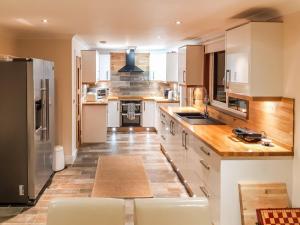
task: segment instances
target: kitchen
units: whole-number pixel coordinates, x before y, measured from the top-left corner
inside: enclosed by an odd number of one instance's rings
[[[148,90],[143,85],[140,91],[138,85],[138,76],[143,76],[141,82],[153,82],[155,78],[154,66],[151,62],[152,53],[150,53],[150,69],[129,60],[137,58],[138,63],[142,56],[130,49],[124,58],[124,53],[110,53],[111,63],[105,67],[108,80],[95,82],[105,89],[95,89],[99,92],[109,89],[109,93],[102,99],[98,101],[99,108],[109,107],[101,113],[95,110],[94,115],[88,114],[83,119],[83,141],[90,140],[84,133],[89,131],[84,123],[88,118],[93,126],[90,132],[100,136],[93,142],[105,142],[107,134],[101,134],[107,118],[108,130],[114,132],[131,132],[156,131],[160,137],[161,150],[171,164],[190,196],[203,196],[209,199],[211,209],[215,209],[214,224],[239,224],[240,216],[238,190],[237,184],[242,181],[261,181],[276,182],[281,181],[291,186],[292,175],[287,175],[292,170],[294,109],[294,100],[280,97],[282,92],[282,40],[281,36],[282,24],[276,23],[253,22],[227,31],[223,37],[211,38],[207,44],[197,45],[189,45],[179,48],[178,53],[159,53],[166,58],[158,60],[158,66],[166,76],[158,78],[167,82],[172,73],[178,74],[178,84],[174,83],[176,78],[165,84],[165,88],[174,87],[175,98],[166,95],[161,97],[164,90],[156,93],[146,93],[151,90],[151,83]],[[95,108],[95,102],[83,101],[83,117],[87,110],[87,105],[91,110]],[[131,80],[129,89],[123,86],[115,88],[114,81],[119,85],[123,81]],[[235,210],[229,209],[223,203],[234,199],[235,205]],[[129,104],[133,104],[135,116],[130,119]],[[123,64],[115,59],[117,54],[123,54]],[[272,87],[258,85],[258,80],[263,83],[272,83]],[[92,51],[85,51],[83,55],[83,78],[85,73],[84,61],[86,52]],[[260,43],[264,43],[264,51],[261,51]],[[150,76],[141,72],[150,70]],[[243,130],[244,126],[255,131]],[[176,61],[169,60],[174,54]],[[165,67],[172,69],[164,73]],[[93,96],[96,101],[96,94],[88,93]],[[95,126],[98,120],[98,132]],[[235,127],[235,136],[231,133]],[[98,71],[96,66],[94,78]],[[283,122],[288,130],[283,128]],[[123,70],[128,73],[122,75]],[[261,29],[268,32],[262,33]],[[116,88],[118,93],[113,93]],[[291,195],[291,189],[287,190]]]
[[[278,9],[278,12],[263,8],[244,7],[240,15],[226,8],[232,17],[228,20],[215,18],[211,15],[210,20],[220,24],[203,24],[203,32],[194,36],[195,30],[185,40],[165,45],[169,47],[144,47],[149,39],[123,44],[112,43],[114,38],[103,35],[100,39],[82,34],[73,37],[67,50],[71,67],[69,73],[62,73],[62,61],[56,53],[61,45],[53,42],[54,50],[46,54],[39,49],[50,40],[41,39],[35,47],[34,41],[27,47],[30,40],[16,39],[17,47],[6,50],[0,44],[0,50],[5,53],[4,60],[14,62],[25,60],[35,62],[32,57],[43,58],[54,62],[55,96],[50,96],[50,115],[55,114],[55,127],[50,127],[52,144],[59,145],[66,167],[49,175],[49,181],[33,202],[33,206],[5,206],[10,210],[21,210],[11,216],[3,216],[0,206],[0,223],[28,222],[56,225],[65,220],[74,225],[81,220],[88,221],[92,218],[101,221],[100,215],[91,210],[94,204],[99,204],[97,212],[103,211],[101,217],[111,219],[105,211],[118,202],[125,212],[111,209],[125,224],[146,224],[150,217],[157,224],[188,224],[241,225],[263,223],[264,210],[271,208],[280,212],[298,213],[299,201],[298,191],[299,159],[297,134],[299,130],[298,116],[297,67],[299,37],[297,3],[289,1],[291,7],[286,3],[274,0],[269,6]],[[170,26],[175,33],[186,32],[191,24],[185,20],[175,19]],[[166,37],[161,33],[151,37],[153,43],[162,43]],[[42,118],[42,131],[47,124],[47,111],[42,110],[46,119]],[[57,160],[55,155],[44,158],[44,162]],[[5,205],[10,200],[8,195],[0,203]],[[3,131],[0,136],[6,141],[8,133]],[[198,211],[194,215],[191,209],[194,203]],[[2,96],[7,95],[7,88],[2,88]],[[2,108],[3,115],[10,114]],[[51,108],[52,98],[56,107]],[[8,175],[3,168],[1,175]],[[102,200],[107,209],[101,208]],[[163,207],[172,207],[171,212]],[[210,26],[221,28],[210,30]],[[17,55],[19,59],[6,55]],[[2,159],[9,154],[1,154]],[[70,215],[60,213],[70,211]],[[252,2],[253,7],[260,4]],[[63,101],[62,95],[69,99]],[[92,44],[95,39],[98,44]]]

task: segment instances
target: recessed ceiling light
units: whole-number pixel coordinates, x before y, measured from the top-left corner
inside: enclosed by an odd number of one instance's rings
[[[176,21],[176,24],[179,25],[183,22],[180,21]]]
[[[44,23],[48,23],[48,20],[46,19],[42,19],[43,24]]]

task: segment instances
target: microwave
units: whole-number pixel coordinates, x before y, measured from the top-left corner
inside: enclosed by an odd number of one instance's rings
[[[96,90],[97,98],[98,99],[106,98],[108,95],[109,89],[107,88],[99,88]]]

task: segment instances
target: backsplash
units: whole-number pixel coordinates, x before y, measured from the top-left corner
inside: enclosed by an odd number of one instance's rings
[[[142,73],[121,73],[117,71],[125,65],[125,52],[112,52],[111,55],[111,77],[110,81],[106,82],[101,82],[96,85],[109,88],[109,94],[112,96],[118,95],[139,96],[163,96],[164,90],[167,89],[172,89],[177,91],[177,84],[158,81],[149,80],[149,61],[150,53],[136,53],[136,66],[137,66],[145,71]]]
[[[124,74],[120,75],[116,74],[112,74],[111,77],[111,81],[107,82],[100,82],[96,85],[98,86],[105,87],[109,88],[109,95],[113,96],[118,95],[127,96],[125,95],[132,96],[163,96],[163,93],[165,89],[173,89],[174,86],[176,90],[177,89],[177,85],[175,84],[157,81],[149,81],[146,76],[145,80],[143,77],[147,75],[140,74],[142,75],[132,74]]]
[[[251,129],[255,131],[260,132],[264,131],[268,137],[272,139],[276,142],[288,148],[293,149],[294,143],[294,106],[295,102],[294,99],[285,98],[277,99],[268,98],[264,99],[257,99],[259,100],[251,99],[249,101],[249,119],[241,119],[233,116],[215,107],[209,106],[208,110],[211,117],[218,119],[233,127],[239,127]],[[198,96],[194,96],[194,104],[193,106],[203,111],[202,96],[197,93],[201,93],[201,89],[200,91],[194,92]]]

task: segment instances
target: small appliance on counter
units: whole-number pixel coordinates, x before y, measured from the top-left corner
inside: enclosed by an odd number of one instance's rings
[[[169,89],[168,96],[168,100],[173,100],[173,96],[174,92],[170,90]]]
[[[246,128],[234,128],[232,131],[237,137],[248,142],[260,142],[263,137],[263,135],[254,131],[250,130]]]
[[[107,97],[109,92],[109,89],[107,88],[98,88],[96,92],[97,94],[97,99],[102,99]]]
[[[165,99],[168,99],[169,95],[170,89],[165,89],[164,91],[164,95]]]

